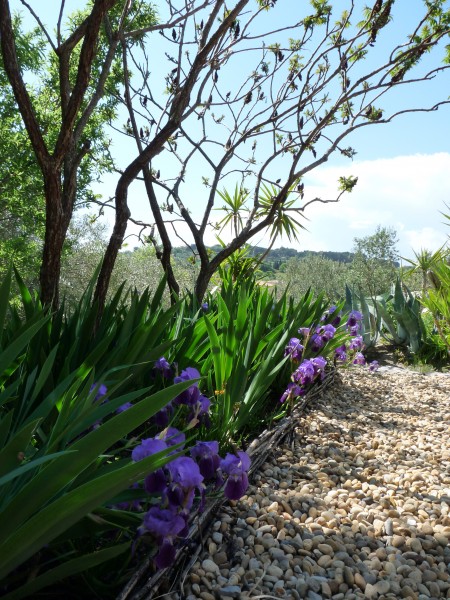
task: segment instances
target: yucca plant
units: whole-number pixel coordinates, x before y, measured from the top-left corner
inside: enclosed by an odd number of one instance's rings
[[[441,340],[445,346],[450,358],[450,266],[445,260],[435,264],[433,269],[438,285],[433,289],[429,289],[428,294],[420,300],[421,304],[429,310],[433,316],[435,328]]]

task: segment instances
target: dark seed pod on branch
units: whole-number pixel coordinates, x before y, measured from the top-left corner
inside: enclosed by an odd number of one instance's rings
[[[284,56],[280,49],[277,54],[278,61],[281,62],[283,61],[284,57]]]
[[[406,72],[406,69],[404,68],[402,69],[401,69],[391,77],[391,82],[394,83],[398,82],[402,80]]]
[[[216,70],[213,75],[213,79],[214,83],[217,83],[218,79],[218,71]]]
[[[251,102],[252,100],[252,91],[249,91],[246,95],[244,99],[244,104],[247,104]]]
[[[376,0],[372,10],[372,14],[377,14],[379,13],[381,9],[383,4],[383,0]]]
[[[229,138],[226,143],[225,145],[225,149],[228,150],[230,150],[232,145],[231,138]]]
[[[175,28],[173,28],[172,31],[172,37],[175,42],[177,38],[177,34]]]

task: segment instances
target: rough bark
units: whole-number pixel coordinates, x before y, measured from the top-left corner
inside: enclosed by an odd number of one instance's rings
[[[179,296],[179,286],[174,274],[171,262],[172,246],[159,207],[152,183],[152,175],[147,165],[143,170],[144,182],[151,209],[155,219],[155,223],[162,243],[162,253],[158,257],[160,261],[167,278],[167,283],[172,301]]]
[[[60,131],[53,154],[49,151],[43,138],[37,118],[23,79],[17,56],[9,4],[8,0],[0,0],[0,41],[4,68],[9,80],[37,160],[43,175],[44,190],[46,207],[46,228],[40,277],[41,297],[43,304],[57,306],[62,250],[73,211],[77,186],[77,170],[81,160],[88,150],[88,145],[76,151],[83,128],[74,132],[82,103],[90,81],[92,64],[95,57],[100,29],[104,17],[117,0],[95,0],[90,15],[73,33],[67,40],[56,48],[59,64],[62,119]],[[74,89],[70,90],[69,75],[70,54],[81,40],[83,40]],[[102,94],[97,94],[96,101],[98,102]]]

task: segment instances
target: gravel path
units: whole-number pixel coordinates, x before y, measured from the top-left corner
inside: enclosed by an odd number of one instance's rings
[[[184,582],[185,600],[219,600],[265,598],[321,600],[410,598],[421,600],[450,598],[450,376],[442,374],[421,375],[410,371],[389,368],[372,375],[361,369],[343,372],[342,380],[311,407],[291,438],[271,456],[254,478],[248,495],[232,507],[228,505],[218,514],[212,530],[205,540],[205,549]],[[165,598],[175,600],[183,596],[173,593]]]

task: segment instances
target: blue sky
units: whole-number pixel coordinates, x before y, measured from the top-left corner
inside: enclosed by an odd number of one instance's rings
[[[427,248],[436,249],[445,242],[447,231],[439,211],[445,210],[445,202],[450,203],[450,105],[432,113],[406,115],[389,124],[365,128],[347,141],[358,153],[352,162],[336,154],[323,166],[309,174],[305,180],[308,197],[334,198],[336,194],[336,181],[340,175],[357,175],[360,181],[352,193],[343,197],[339,204],[316,204],[309,207],[307,214],[306,231],[301,234],[299,249],[350,251],[354,238],[372,234],[378,224],[395,228],[398,232],[400,255],[412,256],[412,249]],[[411,107],[429,105],[450,95],[450,72],[446,72],[441,78],[424,86],[405,87],[390,104],[391,108],[404,106],[407,101]],[[421,0],[397,0],[395,4],[395,22],[386,30],[384,43],[374,50],[379,53],[386,52],[391,38],[399,40],[416,17],[422,4]],[[130,190],[130,207],[135,218],[150,221],[147,198],[140,186],[134,185]],[[56,21],[59,4],[34,0],[28,1],[51,30]],[[270,16],[275,25],[307,4],[298,0],[278,0],[276,13],[271,11]],[[196,200],[204,192],[199,182],[202,167],[198,166],[190,183],[191,197],[188,201],[194,216],[200,211],[201,202]],[[112,134],[119,165],[124,167],[134,152],[133,146],[120,136]],[[151,63],[152,75],[160,87],[169,65],[163,57]],[[113,195],[116,178],[106,177],[103,184],[95,188],[105,196]],[[157,33],[149,37],[152,52],[159,49],[160,40]],[[67,0],[66,12],[85,5],[83,1]],[[349,4],[344,0],[337,0],[333,5],[342,8]],[[18,0],[13,0],[10,5],[26,11]],[[264,245],[268,240],[261,237],[253,241]],[[161,171],[165,169],[167,159],[161,159]],[[288,240],[280,240],[278,245],[288,245]],[[210,243],[215,243],[212,233],[208,239]]]

